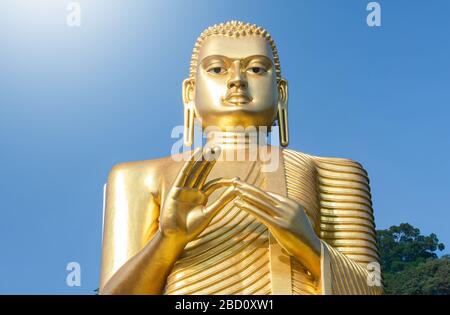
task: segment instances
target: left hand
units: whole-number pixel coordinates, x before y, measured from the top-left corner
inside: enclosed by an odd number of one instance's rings
[[[275,193],[267,192],[253,185],[244,182],[240,180],[235,180],[234,185],[238,192],[238,197],[235,201],[235,205],[239,208],[252,214],[268,227],[269,230],[283,248],[291,255],[295,257],[316,277],[320,276],[320,263],[321,247],[320,240],[314,231],[311,225],[303,207],[293,200]]]

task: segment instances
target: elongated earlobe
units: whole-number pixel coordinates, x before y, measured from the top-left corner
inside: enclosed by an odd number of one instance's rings
[[[184,106],[184,145],[187,146],[191,146],[193,142],[194,130],[194,110],[192,104],[193,103]]]
[[[288,122],[288,118],[287,109],[283,108],[279,108],[278,112],[278,116],[280,131],[280,142],[281,146],[286,147],[288,146],[289,142]]]
[[[184,79],[182,86],[182,93],[184,108],[184,134],[183,141],[185,146],[191,146],[193,142],[194,132],[194,120],[195,112],[193,96],[194,86],[194,81],[191,79]]]
[[[279,99],[278,100],[278,124],[280,129],[279,131],[280,143],[282,147],[287,147],[289,143],[288,117],[288,110],[287,106],[288,102],[288,85],[286,80],[281,79],[278,84]]]

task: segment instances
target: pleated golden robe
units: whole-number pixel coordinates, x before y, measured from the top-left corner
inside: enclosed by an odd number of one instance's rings
[[[374,221],[368,177],[366,172],[358,163],[345,159],[316,157],[291,150],[284,149],[280,151],[280,167],[277,172],[261,172],[261,163],[257,162],[250,163],[242,171],[242,179],[267,191],[275,192],[289,197],[303,206],[315,231],[322,241],[321,262],[321,279],[314,279],[309,271],[304,268],[301,261],[288,255],[271,235],[266,227],[250,214],[235,207],[231,204],[224,208],[198,237],[187,245],[181,257],[174,266],[165,286],[164,294],[221,294],[225,295],[242,294],[256,295],[271,294],[380,294],[382,290],[381,284],[373,281],[370,267],[379,265],[379,255],[377,250]]]

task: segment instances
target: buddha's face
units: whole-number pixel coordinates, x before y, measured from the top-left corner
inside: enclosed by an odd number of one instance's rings
[[[283,80],[277,83],[276,75],[272,52],[269,44],[264,38],[254,35],[249,35],[237,38],[214,35],[208,37],[203,43],[199,52],[195,80],[186,80],[184,88],[184,100],[185,104],[193,100],[196,118],[201,119],[203,128],[213,126],[225,130],[237,126],[246,128],[250,126],[271,126],[276,118],[278,103],[287,101],[287,96],[285,92],[288,84]]]

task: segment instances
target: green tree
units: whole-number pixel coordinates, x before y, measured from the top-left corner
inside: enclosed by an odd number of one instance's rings
[[[430,259],[415,266],[408,267],[403,271],[391,275],[389,283],[388,293],[393,294],[427,295],[450,295],[450,256],[443,256],[442,258],[436,259]]]
[[[381,260],[381,265],[384,281],[385,293],[390,294],[450,294],[450,259],[448,255],[438,259],[437,251],[441,251],[445,248],[444,244],[440,243],[435,233],[433,233],[427,236],[421,235],[420,230],[407,223],[403,223],[398,226],[391,226],[389,229],[377,231],[377,240],[380,252]]]

